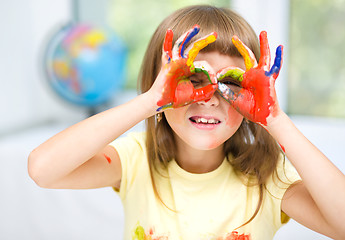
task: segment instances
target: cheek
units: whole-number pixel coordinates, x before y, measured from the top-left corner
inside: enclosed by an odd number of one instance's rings
[[[184,108],[186,107],[179,107],[181,108],[177,108],[166,110],[164,113],[167,120],[170,125],[172,124],[175,125],[182,125],[184,122],[185,111]]]
[[[228,114],[226,124],[228,126],[231,128],[236,127],[234,126],[239,126],[243,119],[243,116],[239,113],[231,106],[229,106],[228,110]]]

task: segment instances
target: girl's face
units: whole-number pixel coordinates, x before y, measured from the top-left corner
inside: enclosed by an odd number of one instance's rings
[[[195,149],[202,150],[211,150],[219,147],[236,132],[244,118],[226,101],[216,92],[209,101],[202,101],[178,108],[165,111],[165,115],[168,122],[174,132],[175,138],[177,142],[177,146],[181,146],[181,144],[187,145]],[[221,69],[230,66],[241,67],[239,68],[245,69],[243,58],[237,57],[232,57],[215,52],[210,52],[208,53],[199,53],[195,60],[195,64],[199,61],[206,61],[213,69],[214,73],[218,72]],[[190,79],[196,88],[203,85],[203,81],[207,81],[207,77],[200,75],[201,76],[195,75],[190,77]],[[236,91],[236,86],[232,86]]]

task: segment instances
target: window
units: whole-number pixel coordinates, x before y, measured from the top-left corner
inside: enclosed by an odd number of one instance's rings
[[[290,48],[288,83],[289,85],[288,110],[290,114],[294,114],[313,115],[331,117],[345,117],[345,14],[345,0],[291,0],[291,13],[289,50]]]
[[[169,0],[165,1],[149,0],[134,1],[132,0],[111,0],[111,6],[110,13],[107,21],[117,34],[120,35],[127,45],[129,52],[128,72],[127,87],[132,88],[136,88],[137,79],[138,73],[146,48],[151,37],[157,27],[163,19],[174,11],[182,7],[194,4],[210,4],[221,7],[230,7],[230,0]]]

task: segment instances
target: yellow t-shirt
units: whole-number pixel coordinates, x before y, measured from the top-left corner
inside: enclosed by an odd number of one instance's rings
[[[169,162],[168,169],[162,174],[155,174],[156,185],[165,206],[160,201],[155,195],[151,180],[145,145],[145,133],[131,133],[126,137],[115,140],[112,144],[120,156],[122,167],[122,178],[120,188],[118,192],[124,206],[125,220],[124,239],[143,240],[151,239],[168,240],[234,240],[238,239],[249,240],[265,240],[272,239],[275,233],[289,218],[281,212],[281,200],[285,191],[291,183],[300,179],[292,165],[280,160],[278,168],[279,178],[287,183],[282,183],[273,176],[267,183],[267,188],[270,193],[265,192],[263,204],[260,211],[253,221],[243,227],[236,229],[252,216],[257,206],[259,196],[257,187],[247,187],[235,173],[230,163],[226,160],[214,171],[202,174],[193,174],[184,170],[173,160]]]

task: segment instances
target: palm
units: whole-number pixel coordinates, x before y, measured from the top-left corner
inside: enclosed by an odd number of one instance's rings
[[[188,77],[195,73],[196,70],[193,62],[199,51],[210,43],[214,42],[216,39],[216,33],[211,34],[198,40],[191,44],[190,50],[185,50],[185,47],[194,36],[198,33],[200,28],[196,25],[195,27],[180,37],[176,42],[173,49],[171,49],[172,45],[173,33],[170,29],[167,31],[164,43],[164,49],[165,55],[164,59],[166,63],[160,73],[163,77],[164,81],[161,91],[161,97],[157,103],[158,108],[157,111],[163,110],[169,108],[175,108],[184,106],[188,104],[202,100],[210,99],[217,88],[216,80],[214,78],[209,78],[211,84],[196,90],[191,82],[190,82]]]
[[[230,89],[219,81],[219,90],[224,98],[228,101],[247,119],[265,126],[267,125],[267,118],[275,116],[279,108],[275,90],[275,81],[278,77],[282,61],[282,46],[277,47],[275,62],[270,70],[270,52],[266,32],[261,32],[260,37],[260,44],[261,56],[259,60],[259,64],[257,64],[254,55],[248,47],[235,36],[233,38],[233,42],[243,57],[245,62],[246,70],[242,72],[241,80],[242,88],[237,94]],[[222,74],[217,75],[224,76],[222,75],[230,74],[233,69],[234,68],[222,69]]]

